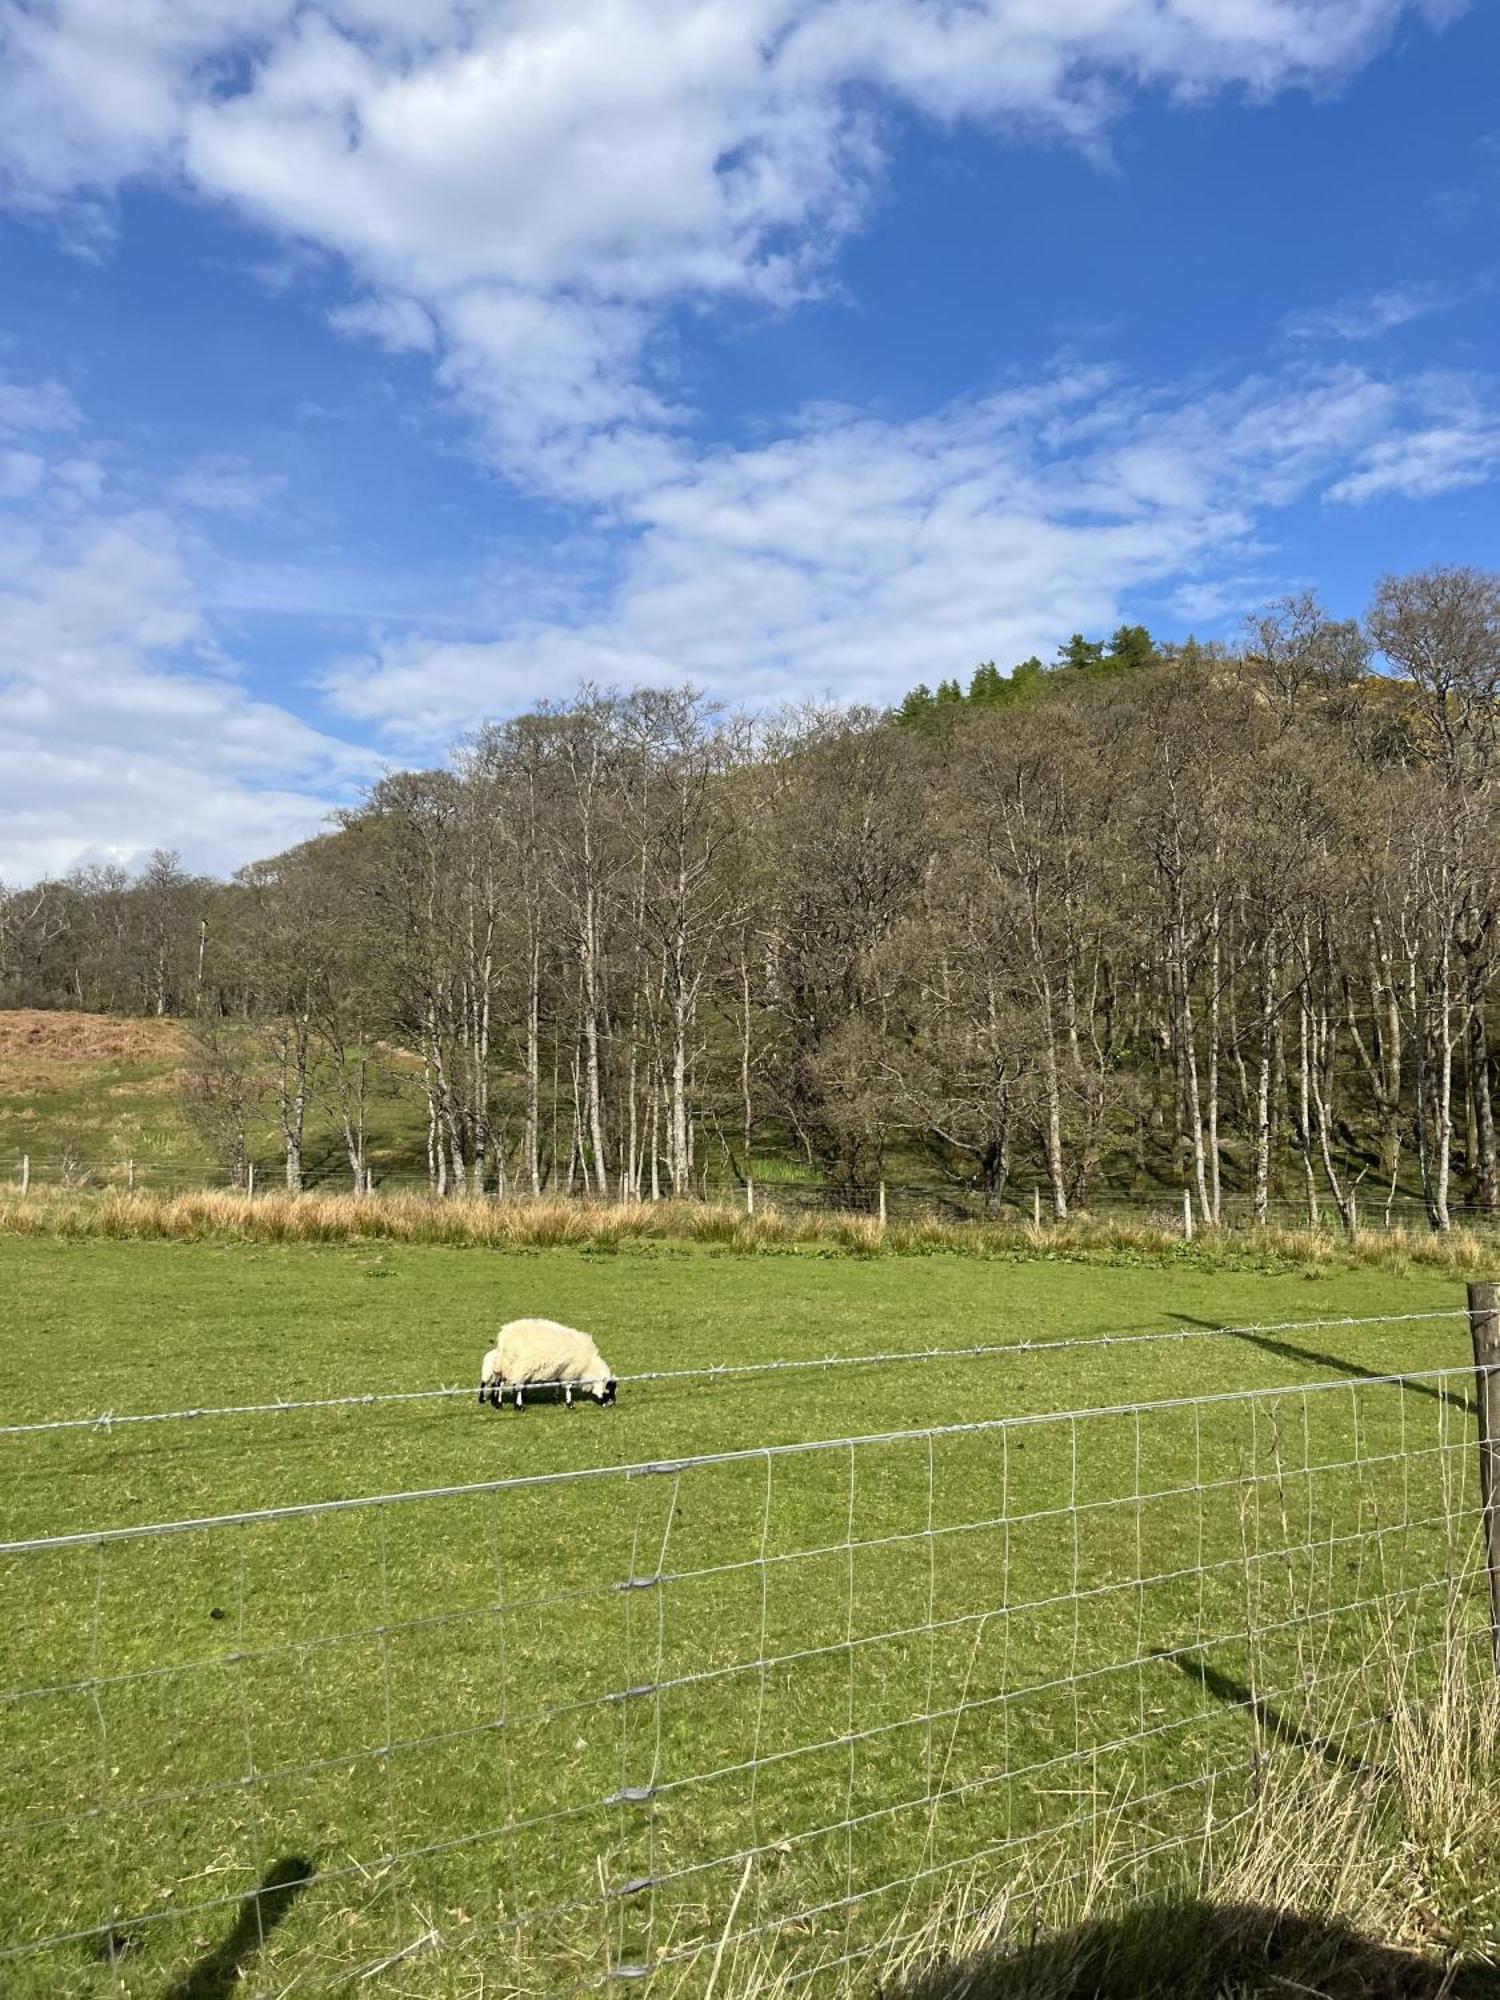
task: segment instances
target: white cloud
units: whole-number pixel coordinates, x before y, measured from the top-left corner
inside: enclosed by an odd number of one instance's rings
[[[56,380],[33,384],[0,382],[0,430],[14,432],[63,431],[75,428],[80,420],[78,409],[70,392]]]
[[[1431,313],[1445,309],[1450,300],[1433,286],[1411,285],[1383,289],[1360,299],[1345,300],[1335,305],[1294,313],[1284,323],[1285,330],[1292,338],[1303,341],[1330,341],[1359,343],[1374,340]]]
[[[355,336],[367,336],[392,353],[432,352],[437,344],[436,330],[429,314],[414,300],[393,293],[356,301],[329,312],[329,321],[338,331]]]
[[[197,512],[249,516],[260,513],[287,487],[284,475],[257,472],[245,459],[232,455],[215,455],[205,458],[175,477],[168,485],[168,497],[177,505]]]
[[[508,469],[574,498],[603,498],[638,485],[637,452],[667,453],[657,336],[675,302],[753,299],[785,306],[816,285],[841,237],[862,217],[882,175],[885,106],[1002,129],[1044,130],[1099,149],[1119,96],[1148,87],[1188,100],[1231,87],[1257,95],[1335,81],[1369,58],[1413,13],[1440,23],[1453,0],[748,0],[434,0],[413,9],[388,0],[141,0],[0,0],[0,180],[15,200],[43,205],[110,190],[135,173],[177,176],[297,242],[338,256],[371,296],[335,315],[343,328],[403,348],[441,342],[446,379],[480,409],[490,441]]]
[[[1387,496],[1426,501],[1447,492],[1484,483],[1500,471],[1500,413],[1493,384],[1486,379],[1434,371],[1416,379],[1393,421],[1358,454],[1350,470],[1328,487],[1327,499],[1355,505]]]
[[[1401,497],[1423,501],[1453,490],[1478,485],[1492,478],[1500,467],[1500,423],[1493,421],[1480,426],[1440,425],[1412,431],[1378,442],[1369,449],[1358,468],[1329,487],[1329,500],[1356,504],[1382,497]]]
[[[131,860],[162,844],[179,847],[197,865],[224,869],[313,833],[372,766],[367,754],[316,730],[271,701],[254,698],[240,684],[201,608],[182,534],[168,515],[148,509],[115,514],[98,508],[98,466],[77,458],[46,465],[25,481],[27,508],[0,515],[0,842],[0,877],[25,881],[92,857]]]
[[[1066,366],[1044,379],[900,424],[842,412],[812,412],[794,434],[754,450],[712,450],[621,505],[629,529],[623,572],[585,611],[519,621],[503,638],[485,642],[405,635],[340,662],[326,681],[334,705],[404,748],[427,750],[485,714],[516,707],[586,676],[608,682],[695,680],[730,698],[758,705],[812,691],[880,701],[993,657],[1006,665],[1035,651],[1048,655],[1069,630],[1107,631],[1147,595],[1201,621],[1264,592],[1243,580],[1277,511],[1376,464],[1385,442],[1429,412],[1441,387],[1428,378],[1392,383],[1349,365],[1153,390],[1097,367]]]

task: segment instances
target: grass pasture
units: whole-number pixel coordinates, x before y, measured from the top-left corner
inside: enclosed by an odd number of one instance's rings
[[[6,1316],[0,1387],[5,1422],[469,1384],[494,1323],[540,1311],[590,1327],[625,1384],[616,1410],[480,1412],[471,1397],[0,1437],[0,1532],[7,1542],[78,1533],[79,1544],[0,1555],[0,1949],[71,1940],[0,1961],[6,1998],[344,1991],[450,1996],[564,1989],[635,1970],[702,1992],[725,1928],[794,1971],[854,1964],[963,1880],[1013,1881],[1042,1837],[1084,1870],[1102,1825],[1149,1851],[1244,1811],[1278,1741],[1352,1770],[1378,1758],[1390,1700],[1370,1661],[1397,1655],[1418,1683],[1442,1642],[1450,1579],[1469,1558],[1472,1428],[1459,1283],[1443,1273],[1345,1269],[1306,1274],[968,1257],[735,1256],[647,1241],[611,1253],[0,1237]],[[1177,1330],[1180,1340],[629,1386],[639,1370]],[[445,1496],[109,1541],[99,1530],[455,1486]],[[1216,1326],[1396,1314],[1435,1315],[1398,1324],[1214,1336]],[[240,1899],[269,1881],[259,1930]],[[1452,1379],[1371,1380],[1452,1367]]]

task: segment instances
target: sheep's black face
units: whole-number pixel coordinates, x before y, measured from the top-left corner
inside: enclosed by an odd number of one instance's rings
[[[616,1399],[617,1381],[613,1378],[609,1378],[606,1382],[602,1391],[599,1396],[600,1406],[607,1407],[613,1405]]]

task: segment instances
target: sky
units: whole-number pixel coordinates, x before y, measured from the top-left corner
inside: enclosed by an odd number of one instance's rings
[[[1379,575],[1432,562],[1494,563],[1500,445],[1500,7],[1491,0],[387,0],[0,0],[0,879],[14,883],[168,847],[220,874],[312,835],[389,767],[438,761],[475,724],[598,684],[691,682],[734,705],[897,700],[907,689],[1141,622],[1160,638],[1233,638],[1254,608],[1310,585],[1337,616],[1359,616]]]

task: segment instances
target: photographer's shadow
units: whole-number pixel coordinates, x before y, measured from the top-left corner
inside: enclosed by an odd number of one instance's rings
[[[984,1953],[973,1960],[948,1964],[885,1994],[882,2000],[1161,2000],[1179,1994],[1186,2000],[1285,2000],[1310,1994],[1320,2000],[1500,2000],[1500,1971],[1480,1964],[1460,1965],[1377,1943],[1336,1922],[1246,1905],[1220,1905],[1193,1901],[1140,1906],[1113,1920],[1099,1919],[1022,1948]]]

